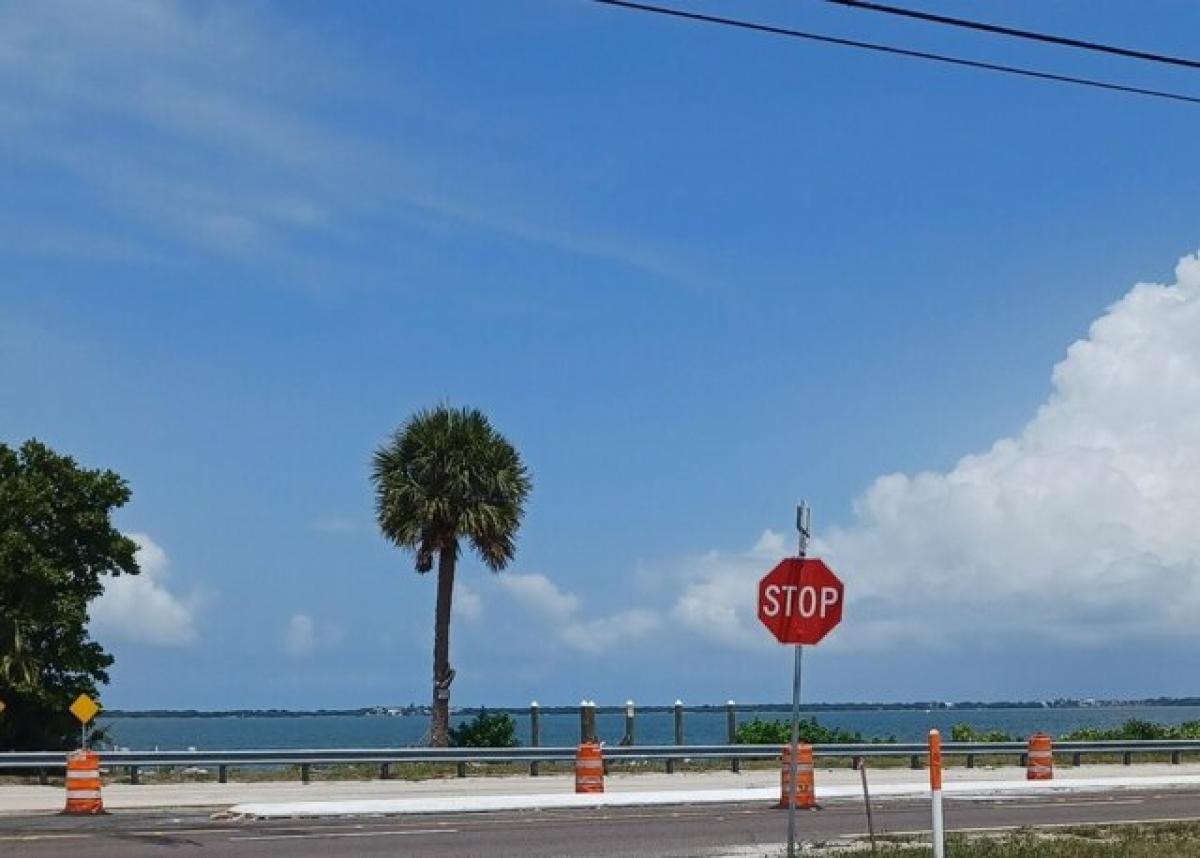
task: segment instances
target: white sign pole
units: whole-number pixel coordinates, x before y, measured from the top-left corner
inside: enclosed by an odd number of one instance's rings
[[[932,842],[934,858],[944,858],[944,827],[942,793],[942,767],[940,733],[936,728],[929,732],[929,768],[932,799]]]

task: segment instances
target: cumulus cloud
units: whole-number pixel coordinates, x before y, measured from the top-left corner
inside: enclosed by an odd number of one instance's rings
[[[1108,309],[1053,370],[1051,395],[1019,433],[996,441],[989,449],[965,456],[949,471],[886,475],[876,480],[855,503],[852,524],[826,532],[818,547],[847,582],[846,626],[828,640],[835,646],[935,645],[971,641],[990,643],[1033,637],[1080,645],[1151,636],[1197,634],[1200,605],[1200,306],[1200,257],[1181,259],[1172,285],[1139,284]],[[698,563],[673,610],[691,628],[732,645],[755,645],[753,583],[765,567],[742,556],[709,555]]]
[[[563,622],[570,620],[580,608],[580,600],[576,595],[562,592],[551,580],[544,575],[535,573],[525,574],[510,573],[498,576],[497,580],[501,588],[519,603],[552,621]]]
[[[594,654],[608,651],[619,645],[643,638],[652,633],[660,624],[658,612],[647,609],[632,609],[590,620],[581,619],[582,602],[577,595],[560,590],[556,584],[544,575],[535,573],[523,574],[507,573],[496,578],[502,589],[514,600],[551,625],[562,642],[578,651]]]
[[[185,646],[196,641],[195,617],[199,600],[194,596],[185,599],[174,594],[165,586],[169,573],[169,560],[165,551],[146,534],[132,532],[129,536],[138,546],[137,557],[142,573],[137,576],[124,575],[108,579],[103,593],[92,605],[90,614],[94,628],[105,637],[158,646]]]
[[[287,623],[284,634],[284,649],[290,655],[299,657],[309,654],[316,650],[318,641],[316,624],[312,618],[306,614],[299,613],[292,616]]]
[[[647,609],[634,609],[600,617],[596,620],[572,623],[562,630],[561,637],[564,642],[578,650],[595,654],[606,652],[621,644],[630,643],[644,638],[659,630],[661,623],[658,613]]]
[[[344,637],[344,631],[339,625],[319,622],[307,613],[296,613],[290,617],[284,629],[282,640],[284,652],[293,657],[304,657],[322,649],[332,648],[340,644]]]
[[[755,613],[757,582],[768,569],[788,551],[785,535],[767,529],[750,550],[742,552],[724,552],[712,551],[683,562],[684,588],[670,613],[685,628],[725,646],[750,649],[763,648],[776,643],[758,623]]]

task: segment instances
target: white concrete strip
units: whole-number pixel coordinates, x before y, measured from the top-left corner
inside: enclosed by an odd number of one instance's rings
[[[453,834],[458,833],[458,829],[437,828],[439,829],[409,829],[389,831],[369,831],[333,833],[329,832],[322,832],[270,835],[244,836],[236,836],[228,838],[233,842],[332,839],[391,837],[422,835]]]
[[[85,839],[89,838],[92,834],[50,833],[47,834],[0,835],[0,842],[31,842],[55,840],[70,840]]]
[[[773,803],[779,800],[778,787],[762,788],[612,792],[601,794],[544,794],[452,796],[340,801],[317,801],[237,804],[221,815],[247,818],[281,818],[347,816],[369,816],[553,809],[736,803],[752,802]],[[1200,787],[1200,775],[1110,778],[1081,778],[1057,781],[1006,781],[946,783],[944,793],[957,799],[993,799],[1009,795],[1047,795],[1128,789]],[[919,797],[928,794],[927,782],[881,784],[872,788],[872,798],[889,799]],[[861,797],[861,788],[851,785],[822,787],[818,784],[816,791],[817,801],[833,801]]]
[[[563,794],[455,796],[353,801],[266,803],[234,805],[227,814],[237,817],[267,818],[411,814],[423,813],[427,814],[545,809],[621,807],[699,803],[729,803],[778,800],[778,788],[725,790],[638,792],[594,794]]]

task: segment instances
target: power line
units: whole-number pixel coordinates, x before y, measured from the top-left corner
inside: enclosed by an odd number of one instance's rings
[[[1093,79],[1048,72],[1022,67],[972,60],[954,56],[832,36],[744,20],[724,17],[628,0],[592,0],[600,4],[691,21],[726,26],[739,29],[888,54],[938,62],[945,64],[1099,89],[1192,104],[1200,104],[1200,98],[1168,91],[1144,88]]]
[[[1200,69],[1200,61],[1084,40],[976,21],[874,2],[870,0],[823,0],[823,2],[861,10],[871,11],[934,23],[1034,41],[1158,63],[1195,69]]]

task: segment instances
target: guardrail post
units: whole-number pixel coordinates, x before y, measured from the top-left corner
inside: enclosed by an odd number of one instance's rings
[[[536,700],[531,702],[530,707],[530,747],[540,747],[540,707]],[[539,762],[535,760],[530,763],[529,771],[531,776],[538,776],[540,768]]]
[[[1073,753],[1072,758],[1072,762],[1073,766],[1077,767],[1081,766],[1082,762],[1082,753],[1077,751]]]
[[[218,783],[224,784],[228,782],[228,772],[227,765],[223,764],[218,766]]]
[[[48,774],[45,769],[38,769],[38,777],[39,785],[43,786],[47,786],[49,782]]]
[[[1019,768],[1028,768],[1028,753],[1021,753],[1019,756]]]
[[[138,785],[140,782],[138,766],[132,765],[128,767],[128,771],[129,781],[131,785]]]
[[[1127,766],[1131,765],[1132,759],[1132,753],[1127,751],[1123,755],[1123,765]]]
[[[380,780],[387,780],[391,778],[390,763],[385,762],[380,765]]]
[[[683,706],[682,701],[677,699],[674,704],[673,710],[674,724],[674,744],[680,746],[684,744],[683,713]],[[666,765],[666,770],[668,774],[674,774],[678,760],[675,758],[668,758]]]
[[[467,778],[467,768],[465,762],[459,762],[456,767],[456,773],[457,777],[462,778]]]
[[[1173,751],[1171,754],[1171,764],[1175,765],[1179,765],[1181,761],[1181,753],[1178,751]]]
[[[300,767],[301,777],[302,783],[307,784],[311,783],[311,765],[308,763],[302,763]]]
[[[731,699],[726,703],[726,713],[728,744],[732,745],[736,744],[737,730],[735,702]],[[732,773],[740,773],[740,759],[733,756],[730,760],[730,765]]]
[[[970,769],[974,768],[975,760],[975,755],[971,753],[966,754],[966,768]]]
[[[915,754],[910,756],[910,768],[913,770],[919,770],[923,768],[921,755]]]
[[[580,702],[580,744],[596,742],[595,727],[595,701],[585,699]]]

